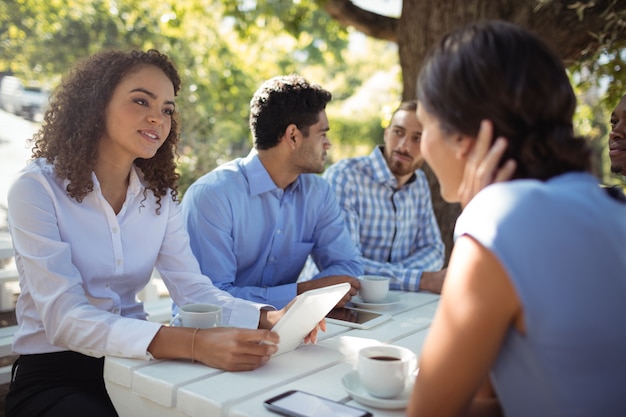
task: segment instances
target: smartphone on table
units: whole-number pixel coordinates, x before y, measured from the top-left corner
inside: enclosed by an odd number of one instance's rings
[[[374,417],[371,413],[367,411],[299,390],[290,390],[265,401],[264,405],[267,409],[282,415],[292,417],[326,417],[330,416],[339,417]]]

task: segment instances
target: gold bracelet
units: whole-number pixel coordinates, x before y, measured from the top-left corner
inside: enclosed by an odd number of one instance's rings
[[[196,335],[200,329],[198,328],[196,328],[193,333],[192,339],[191,350],[191,362],[194,363],[195,361],[194,357],[195,345],[195,339]]]

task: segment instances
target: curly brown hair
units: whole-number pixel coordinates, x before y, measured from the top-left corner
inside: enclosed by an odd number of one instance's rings
[[[44,158],[54,166],[56,175],[70,181],[66,189],[70,197],[80,202],[94,187],[91,175],[98,157],[97,144],[105,128],[105,111],[116,87],[126,75],[137,70],[142,66],[151,65],[161,69],[173,84],[175,95],[180,90],[181,80],[175,67],[168,57],[156,50],[152,49],[147,51],[137,51],[104,50],[86,58],[73,67],[53,93],[41,128],[33,137],[32,158]],[[179,139],[179,128],[176,112],[172,117],[171,129],[167,138],[154,157],[147,159],[139,158],[135,160],[135,165],[140,168],[147,183],[147,189],[151,190],[157,199],[157,214],[159,211],[161,198],[167,194],[170,188],[173,201],[178,201],[178,185],[179,175],[176,171],[177,146]]]

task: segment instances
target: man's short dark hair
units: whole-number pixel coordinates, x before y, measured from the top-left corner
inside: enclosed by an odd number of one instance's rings
[[[324,110],[327,104],[332,98],[331,93],[318,85],[310,83],[299,75],[291,75],[274,77],[264,82],[251,99],[249,124],[253,137],[255,148],[262,150],[271,148],[277,145],[280,138],[290,124],[294,124],[307,136],[309,127],[319,121],[319,113]]]

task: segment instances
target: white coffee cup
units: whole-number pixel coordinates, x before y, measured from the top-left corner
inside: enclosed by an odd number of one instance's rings
[[[410,350],[399,346],[389,345],[378,345],[363,348],[358,351],[357,370],[361,384],[370,395],[380,398],[392,398],[397,396],[404,391],[417,366],[417,356]]]
[[[362,300],[367,303],[375,303],[380,302],[386,299],[388,295],[389,289],[390,277],[371,275],[364,275],[359,277],[360,285],[359,295]]]
[[[222,316],[222,307],[218,305],[196,303],[198,304],[188,304],[179,308],[179,311],[172,319],[169,325],[205,329],[221,326]]]

